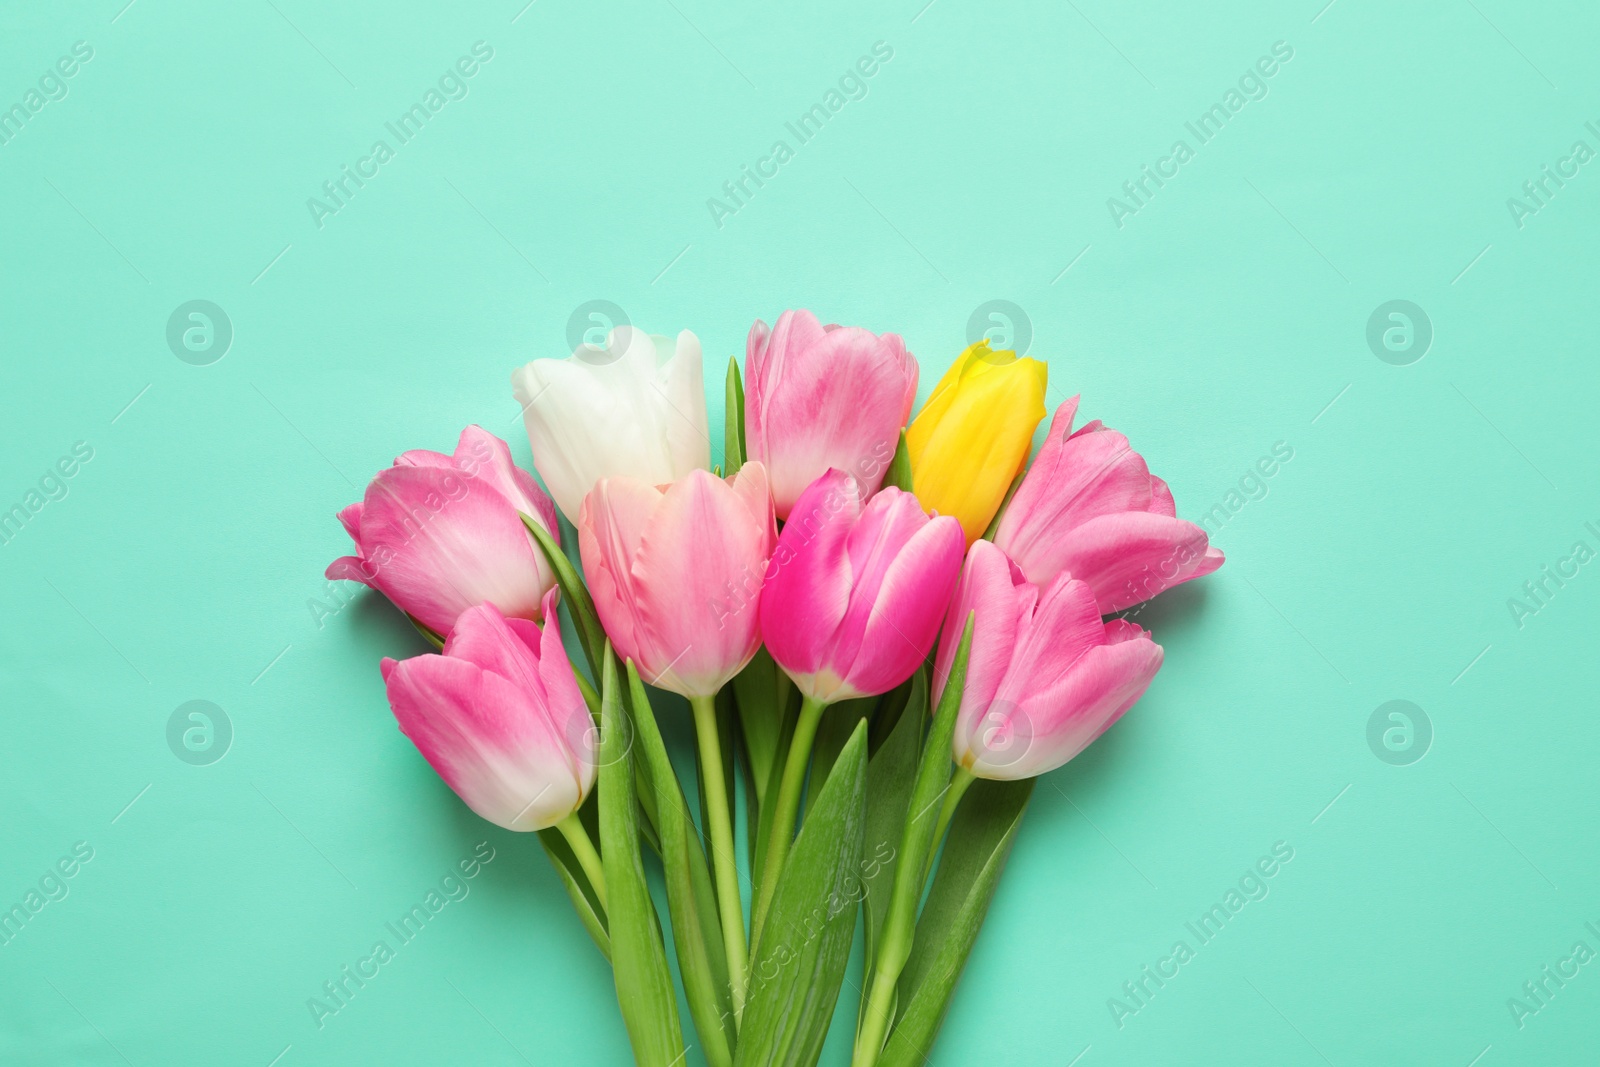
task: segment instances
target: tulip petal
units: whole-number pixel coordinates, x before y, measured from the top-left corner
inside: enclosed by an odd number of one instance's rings
[[[600,479],[583,502],[577,524],[583,570],[600,619],[621,659],[631,659],[644,670],[648,651],[656,642],[644,623],[633,577],[633,565],[644,531],[664,497],[661,490],[626,477]]]
[[[1213,572],[1221,567],[1225,561],[1224,553],[1214,546],[1208,546],[1205,553],[1200,562],[1193,571],[1186,576],[1185,581],[1204,576]]]
[[[879,593],[894,562],[927,520],[914,498],[898,489],[891,489],[868,501],[846,541],[851,587],[849,605],[833,635],[828,652],[828,660],[843,669],[847,678],[851,666],[863,651],[863,637],[878,608]],[[937,612],[942,621],[942,606]]]
[[[355,502],[340,510],[337,514],[338,519],[349,536],[359,545],[360,541],[360,525],[362,509],[362,502]]]
[[[710,455],[699,344],[690,331],[680,333],[674,354],[662,364],[656,340],[646,332],[623,325],[612,332],[604,356],[582,355],[563,360],[541,359],[512,372],[513,392],[522,407],[536,468],[561,511],[576,525],[583,498],[600,478],[628,476],[650,485],[669,483],[691,469],[708,467]]]
[[[877,335],[859,327],[821,327],[811,311],[784,311],[771,335],[747,359],[746,432],[750,456],[768,465],[778,517],[786,519],[800,494],[830,466],[847,472],[862,482],[865,496],[875,492],[884,477],[915,394],[917,367],[898,334]]]
[[[963,765],[980,766],[984,777],[1009,777],[995,772],[1025,758],[1043,729],[1030,715],[1027,702],[1062,682],[1089,650],[1104,642],[1105,632],[1093,593],[1084,583],[1061,576],[1039,595],[1037,604],[1012,627],[1006,617],[980,616],[975,627],[974,648],[981,629],[986,643],[1010,640],[1008,663],[976,693],[970,668],[953,750]]]
[[[760,606],[760,626],[763,639],[774,658],[792,677],[808,676],[823,669],[831,639],[849,607],[852,578],[847,550],[850,531],[862,507],[853,481],[841,471],[829,470],[801,495],[781,533],[767,568]]]
[[[585,444],[558,429],[554,423],[557,418],[577,418],[591,406],[605,403],[601,397],[591,394],[593,379],[581,368],[575,368],[561,360],[539,359],[514,370],[511,376],[514,396],[522,411],[525,428],[531,444],[534,465],[558,507],[574,524],[584,495],[593,483],[587,476],[598,467]]]
[[[639,665],[650,673],[649,681],[688,696],[711,696],[744,667],[759,646],[757,599],[766,562],[767,535],[761,524],[753,521],[746,504],[728,485],[706,471],[696,469],[670,487],[642,535],[632,569],[642,622],[658,641],[651,654]]]
[[[1105,623],[1105,644],[1113,644],[1150,636],[1149,631],[1125,618],[1111,620]]]
[[[893,544],[903,531],[888,528],[879,541],[892,554],[878,554],[857,577],[850,608],[838,634],[855,643],[842,646],[856,651],[845,678],[860,696],[885,692],[907,679],[932,650],[959,576],[965,543],[959,523],[947,516],[926,520],[912,495],[890,488],[868,503],[868,513],[887,496],[895,512],[909,510],[916,525],[909,538]],[[868,525],[866,514],[855,534]],[[864,625],[856,631],[857,619]]]
[[[1080,393],[1061,403],[1053,414],[1048,433],[1049,439],[1064,439],[1072,434],[1072,427],[1081,399]]]
[[[696,469],[709,469],[711,460],[711,450],[703,376],[702,348],[696,334],[684,329],[678,335],[672,356],[658,369],[655,381],[655,405],[672,480],[676,480]]]
[[[1093,518],[1029,560],[1028,565],[1056,574],[1067,573],[1094,588],[1103,615],[1134,605],[1197,576],[1203,564],[1212,570],[1221,565],[1221,553],[1210,557],[1206,532],[1190,522],[1148,512],[1129,512]]]
[[[593,758],[574,751],[560,731],[551,731],[549,718],[538,713],[528,695],[501,676],[488,673],[468,662],[441,655],[423,655],[399,663],[385,659],[383,669],[390,701],[401,729],[430,764],[476,813],[508,829],[527,831],[551,826],[579,806],[588,787],[570,768],[587,765],[591,783]]]
[[[1148,510],[1154,513],[1165,515],[1169,517],[1176,517],[1176,504],[1168,484],[1153,473],[1150,477],[1151,485],[1152,501]]]
[[[935,664],[934,705],[944,689],[969,614],[976,615],[963,694],[963,708],[987,709],[1010,667],[1019,632],[1035,610],[1040,590],[1025,580],[1019,567],[991,543],[980,539],[968,552],[966,564],[944,625],[939,651]]]
[[[474,664],[481,669],[504,677],[543,701],[545,696],[543,684],[538,672],[535,649],[517,632],[508,626],[505,618],[491,603],[470,608],[460,614],[442,649],[443,656]]]
[[[762,319],[756,319],[747,336],[747,348],[746,377],[754,376],[759,362],[765,358],[765,351],[772,331]]]
[[[1093,590],[1084,582],[1061,575],[1042,591],[1035,613],[1021,627],[1013,654],[1009,679],[1016,689],[1001,694],[1017,699],[1042,681],[1064,676],[1090,649],[1106,642],[1106,632]]]
[[[406,451],[395,459],[393,465],[400,466],[408,466],[442,468],[454,466],[454,457],[430,450],[420,449]]]
[[[537,639],[539,672],[550,709],[573,709],[565,725],[564,733],[572,742],[571,746],[577,757],[580,771],[588,775],[579,779],[585,793],[593,783],[595,770],[595,751],[598,741],[593,729],[593,721],[577,683],[573,666],[565,651],[558,617],[555,609],[558,592],[553,589],[546,597],[543,614],[546,623],[533,634],[534,624],[517,619],[506,620],[526,643]]]
[[[1102,734],[1142,696],[1162,663],[1162,649],[1145,635],[1089,648],[1055,683],[1044,687],[1021,685],[1016,692],[1003,692],[993,706],[1006,708],[1005,718],[991,714],[991,727],[1016,739],[1013,746],[990,745],[993,757],[980,748],[974,771],[982,777],[1009,780],[1037,776],[1064,765]]]
[[[773,502],[769,487],[768,471],[761,462],[746,462],[728,482],[738,499],[745,507],[751,518],[764,532],[766,544],[765,555],[770,555],[777,536]]]
[[[451,461],[461,471],[489,482],[519,511],[536,519],[560,543],[561,532],[553,502],[528,473],[513,462],[508,443],[476,425],[469,425],[463,430]]]
[[[543,592],[540,561],[519,519],[504,497],[486,482],[444,468],[401,465],[382,471],[367,487],[361,520],[362,550],[372,584],[437,633],[448,633],[460,612],[476,604],[490,602],[507,615],[536,617]]]
[[[1044,584],[1061,571],[1048,561],[1068,549],[1072,531],[1096,517],[1132,511],[1149,511],[1153,498],[1150,472],[1143,458],[1132,449],[1125,435],[1108,430],[1064,439],[1052,435],[1007,508],[996,534],[995,543],[1022,566],[1032,582]]]
[[[343,556],[332,562],[325,570],[325,577],[331,580],[339,579],[356,581],[366,585],[372,586],[371,576],[376,570],[359,556]]]
[[[965,351],[942,380],[906,433],[917,498],[928,511],[957,517],[971,545],[988,526],[1016,474],[1026,462],[1034,429],[1043,416],[1047,368],[1040,361],[991,352],[983,341]]]

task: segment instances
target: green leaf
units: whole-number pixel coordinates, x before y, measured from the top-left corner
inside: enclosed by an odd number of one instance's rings
[[[920,685],[922,705],[918,713],[927,713],[927,686],[926,665],[909,679],[883,696],[869,726],[869,759],[875,755],[896,727],[911,698],[914,686]],[[921,730],[919,725],[919,740]]]
[[[892,894],[901,899],[897,917],[907,921],[905,950],[910,950],[910,923],[914,922],[916,902],[921,899],[926,858],[939,843],[932,840],[945,794],[949,788],[953,767],[951,750],[953,733],[963,693],[973,631],[973,619],[969,614],[928,735],[924,744],[907,814],[900,853],[896,858],[896,869]],[[896,965],[904,965],[904,957]]]
[[[618,1000],[639,1067],[670,1067],[680,1062],[685,1050],[658,917],[646,883],[642,861],[632,745],[634,736],[610,644],[606,643],[602,655],[602,717],[598,758],[598,788],[600,841],[606,887],[613,967]]]
[[[745,441],[745,400],[741,377],[736,357],[730,357],[726,379],[725,402],[725,457],[726,475],[731,476],[737,473],[745,461],[746,454]]]
[[[555,537],[534,519],[525,513],[519,513],[525,526],[554,572],[562,599],[571,615],[592,675],[599,679],[601,656],[606,637],[597,615],[594,604],[580,574],[567,557]]]
[[[813,743],[811,766],[808,779],[812,787],[806,794],[801,811],[803,819],[813,805],[821,785],[827,778],[835,761],[855,729],[856,724],[870,716],[878,701],[877,696],[847,700],[830,707],[823,716]]]
[[[820,1057],[850,954],[859,901],[864,892],[860,867],[865,824],[866,768],[866,726],[861,722],[840,755],[783,868],[751,973],[751,985],[735,1062],[737,1067],[812,1067]]]
[[[1018,781],[979,781],[969,790],[954,818],[941,863],[918,925],[915,946],[900,979],[899,1003],[904,1007],[878,1062],[878,1067],[923,1067],[950,1004],[957,981],[975,942],[1035,784],[1035,778]]]
[[[582,696],[594,722],[598,727],[600,716],[600,698],[590,682],[586,679],[580,671],[574,669],[572,673]]]
[[[779,668],[763,646],[732,682],[744,745],[757,796],[765,796],[768,779],[781,765],[777,759],[786,710],[782,705],[790,687],[779,683]]]
[[[638,787],[640,805],[645,815],[645,821],[641,827],[641,832],[646,842],[658,856],[661,850],[657,826],[654,791],[645,786],[641,777]],[[573,669],[573,676],[597,726],[600,720],[600,697],[580,671]],[[644,775],[643,766],[638,766],[639,776]]]
[[[443,637],[420,621],[416,616],[406,612],[406,616],[416,630],[435,650],[442,650],[445,642]]]
[[[779,690],[786,697],[795,697],[784,710],[779,738],[765,788],[756,807],[756,818],[747,818],[747,826],[753,826],[752,838],[749,842],[751,889],[751,900],[759,899],[768,845],[772,838],[772,828],[782,781],[782,767],[787,758],[798,722],[798,692],[790,685],[780,685]]]
[[[519,513],[526,527],[555,573],[562,600],[572,615],[582,648],[592,674],[598,679],[601,650],[606,640],[591,598],[581,576],[551,534],[525,513]],[[638,795],[646,817],[642,832],[647,843],[659,854],[660,848],[653,791],[641,788]],[[600,718],[599,695],[576,667],[572,673],[597,725]]]
[[[1026,467],[1013,478],[1000,506],[981,538],[985,540],[993,541],[1006,510],[1019,488],[1026,474]]]
[[[901,842],[918,764],[922,722],[928,711],[926,668],[921,669],[914,676],[897,724],[869,763],[867,783],[868,808],[863,857],[863,874],[866,885],[865,973],[870,975],[877,944],[887,913],[895,861]]]
[[[636,739],[635,752],[655,793],[670,923],[687,1001],[709,1067],[730,1067],[735,1036],[726,959],[713,885],[699,835],[690,816],[685,797],[662,740],[644,685],[630,660],[627,667]]]
[[[870,1064],[885,1040],[892,1019],[899,978],[912,949],[918,904],[923,894],[926,858],[937,843],[934,838],[941,807],[949,788],[952,771],[951,740],[963,693],[973,631],[973,615],[969,614],[930,729],[925,740],[903,828],[888,898],[888,911],[875,946],[872,968],[867,972],[862,1005],[858,1018],[856,1047],[858,1059]]]
[[[592,887],[561,831],[553,826],[537,832],[542,846],[561,880],[584,926],[606,959],[611,960],[611,948],[604,912]]]
[[[894,486],[906,492],[913,492],[913,480],[905,432],[903,428],[900,433],[896,450],[891,460],[882,486]]]

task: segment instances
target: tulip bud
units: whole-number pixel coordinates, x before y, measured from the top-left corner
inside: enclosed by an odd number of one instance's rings
[[[401,661],[385,658],[381,664],[390,703],[400,727],[430,764],[475,813],[509,830],[530,831],[555,826],[579,808],[595,783],[594,725],[563,648],[554,610],[557,593],[551,590],[544,602],[545,626],[503,615],[490,603],[463,611],[441,654],[427,654]]]
[[[927,510],[959,519],[968,545],[980,537],[997,511],[1011,483],[1026,462],[1036,426],[1043,416],[1047,366],[1039,361],[989,349],[985,340],[965,350],[943,377],[905,434],[916,496]]]
[[[1045,586],[1062,573],[1084,582],[1094,591],[1102,615],[1142,602],[1167,589],[1216,570],[1225,561],[1222,551],[1210,546],[1204,529],[1176,517],[1175,502],[1165,482],[1153,475],[1125,436],[1095,421],[1072,433],[1078,397],[1059,406],[1044,444],[1001,519],[994,540],[1034,585]]]
[[[864,502],[861,484],[839,470],[830,470],[801,494],[778,540],[761,598],[761,634],[771,654],[805,696],[825,703],[886,692],[909,677],[931,650],[959,573],[963,547],[960,525],[951,517],[928,518],[912,495],[890,486]]]
[[[463,430],[453,456],[419,449],[405,453],[369,482],[363,501],[346,507],[337,515],[356,545],[358,555],[341,557],[325,569],[327,578],[356,580],[381,591],[400,608],[440,635],[448,634],[463,610],[489,602],[507,616],[538,620],[543,596],[555,585],[555,575],[529,537],[518,513],[530,515],[555,537],[561,536],[554,506],[531,476],[513,464],[507,443],[474,425]]]
[[[1124,620],[1103,623],[1091,588],[1062,574],[1042,590],[1027,581],[1020,568],[990,542],[979,540],[972,547],[946,622],[935,670],[935,692],[942,690],[959,642],[962,623],[970,612],[975,620],[963,696],[952,742],[952,755],[959,766],[978,777],[1011,781],[1036,776],[1065,764],[1099,736],[1141,697],[1162,663],[1162,650],[1141,627]]]
[[[859,327],[822,326],[809,310],[784,311],[771,331],[759,320],[752,326],[747,340],[745,422],[748,457],[767,466],[777,517],[786,521],[800,493],[831,467],[855,476],[867,496],[877,491],[889,466],[916,395],[919,368],[899,335],[888,333],[879,336]]]
[[[578,524],[582,565],[600,619],[620,658],[633,661],[646,681],[689,697],[712,696],[748,663],[759,646],[757,603],[761,592],[761,578],[776,535],[765,470],[760,463],[747,463],[727,481],[697,469],[668,486],[654,486],[627,477],[603,478],[583,501]]]

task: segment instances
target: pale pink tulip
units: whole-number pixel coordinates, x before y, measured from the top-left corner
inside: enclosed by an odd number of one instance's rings
[[[745,427],[748,457],[766,465],[778,518],[786,520],[801,493],[831,467],[856,477],[868,497],[878,489],[892,459],[916,395],[919,366],[898,334],[876,335],[863,328],[821,324],[810,310],[783,311],[772,330],[758,319],[748,334],[745,379]]]
[[[440,635],[448,634],[463,610],[489,602],[507,616],[538,620],[544,594],[554,586],[555,576],[525,528],[518,512],[528,514],[559,540],[559,526],[553,504],[530,475],[513,464],[507,443],[474,425],[463,430],[453,456],[420,449],[404,453],[370,481],[362,501],[342,509],[337,515],[356,545],[357,555],[338,558],[326,570],[326,578],[355,580],[383,592],[397,606]]]
[[[889,486],[865,502],[862,484],[839,470],[829,470],[800,496],[782,532],[768,572],[760,603],[762,637],[773,657],[807,697],[826,703],[883,693],[907,679],[931,650],[959,574],[964,542],[960,524],[950,516],[928,517],[913,495]]]
[[[775,525],[765,469],[760,463],[746,463],[734,477],[723,481],[705,470],[694,470],[670,485],[657,487],[626,477],[602,478],[582,501],[578,526],[582,567],[600,619],[620,658],[632,660],[646,681],[689,697],[711,696],[744,667],[759,647],[757,609],[762,575],[775,540]]]
[[[1058,407],[1045,443],[1003,515],[993,540],[1035,585],[1045,586],[1062,573],[1086,583],[1093,591],[1103,615],[1140,603],[1171,587],[1215,571],[1225,561],[1222,551],[1210,546],[1204,529],[1177,517],[1173,497],[1165,482],[1151,473],[1125,436],[1094,421],[1073,433],[1071,429],[1079,399],[1075,397]]]
[[[509,830],[532,831],[556,825],[579,808],[595,783],[594,725],[564,650],[554,612],[557,591],[552,590],[543,601],[547,626],[505,616],[489,603],[462,612],[440,655],[422,655],[402,661],[386,658],[381,663],[390,703],[400,727],[434,769],[476,814]]]
[[[968,614],[974,615],[972,646],[952,747],[956,764],[978,777],[1005,780],[1033,777],[1063,765],[1089,745],[1140,698],[1161,666],[1163,651],[1141,627],[1121,619],[1104,623],[1093,591],[1085,583],[1060,574],[1042,590],[1026,580],[1020,567],[994,545],[981,539],[971,547],[959,588],[950,608],[935,667],[935,693],[944,688]]]

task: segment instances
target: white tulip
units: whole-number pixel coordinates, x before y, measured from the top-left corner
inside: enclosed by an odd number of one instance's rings
[[[558,507],[575,525],[584,497],[600,478],[627,476],[654,486],[673,482],[692,470],[710,467],[710,450],[700,342],[688,329],[673,340],[621,325],[612,331],[605,348],[584,344],[568,359],[537,359],[512,372],[513,393],[522,408],[536,468]]]

